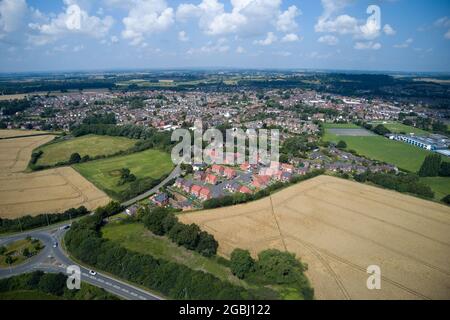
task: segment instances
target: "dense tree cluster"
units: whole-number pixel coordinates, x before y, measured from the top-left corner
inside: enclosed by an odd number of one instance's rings
[[[36,152],[34,152],[32,153],[30,161],[30,165],[35,165],[39,159],[43,154],[43,152],[44,151],[40,150]]]
[[[16,291],[36,291],[52,295],[63,299],[74,300],[117,300],[118,298],[108,293],[104,290],[84,283],[81,284],[80,290],[69,290],[67,287],[67,276],[61,273],[57,274],[45,273],[41,271],[34,271],[34,272],[0,280],[0,298],[3,293],[10,293]],[[20,295],[16,298],[20,299]]]
[[[142,220],[145,226],[153,233],[159,236],[167,235],[173,242],[189,250],[193,250],[207,257],[215,256],[218,247],[218,243],[213,236],[206,232],[200,230],[198,226],[194,224],[188,225],[179,222],[175,215],[165,208],[159,208],[151,209],[147,207],[142,211]]]
[[[20,218],[12,219],[4,219],[0,218],[0,233],[14,232],[18,232],[32,229],[45,226],[49,224],[53,224],[83,216],[88,214],[90,212],[83,206],[76,209],[73,208],[68,210],[63,213],[55,214],[42,214],[34,217],[30,216],[25,216]]]
[[[14,100],[10,101],[4,100],[6,101],[0,101],[0,110],[2,110],[2,114],[5,116],[10,116],[14,115],[18,112],[22,112],[29,108],[31,108],[32,105],[30,100],[26,99],[21,99],[23,100]]]
[[[76,258],[87,264],[115,275],[119,277],[157,291],[170,298],[177,299],[233,300],[249,299],[256,298],[249,291],[244,288],[233,285],[228,282],[223,281],[208,273],[193,270],[183,265],[155,258],[150,255],[139,254],[122,247],[118,244],[101,238],[100,228],[107,213],[99,211],[92,216],[86,217],[81,221],[75,223],[66,235],[65,242],[68,249]]]
[[[373,132],[379,135],[384,136],[391,133],[392,132],[383,125],[381,124],[379,125],[377,125],[374,129],[373,127]]]
[[[88,116],[83,120],[83,124],[87,125],[106,124],[111,124],[115,125],[117,122],[115,116],[115,114],[111,113],[106,113],[104,114],[93,114]]]
[[[303,157],[305,152],[310,151],[318,147],[313,143],[308,142],[308,137],[303,135],[299,135],[292,137],[288,138],[284,141],[282,146],[280,149],[280,156],[287,156],[288,159],[294,157]]]
[[[120,179],[118,182],[118,186],[120,186],[136,181],[136,177],[135,175],[131,173],[130,169],[126,168],[122,168],[120,171]]]
[[[429,154],[425,159],[418,173],[420,177],[435,177],[441,174],[441,169],[442,167],[442,173],[446,175],[448,169],[448,165],[443,165],[445,166],[441,167],[442,160],[441,156],[438,154]]]
[[[364,182],[368,181],[388,189],[395,190],[400,192],[413,194],[421,197],[430,199],[434,198],[434,193],[430,187],[420,182],[419,177],[415,175],[409,174],[401,174],[377,173],[367,172],[355,176],[355,180],[359,182]]]
[[[314,298],[314,290],[312,289],[308,280],[304,274],[307,268],[303,263],[296,258],[294,254],[287,252],[283,252],[274,249],[266,250],[260,253],[256,261],[253,259],[248,251],[240,249],[235,249],[231,255],[230,267],[233,273],[241,279],[247,279],[253,282],[258,282],[264,285],[289,285],[299,290],[304,299],[310,300]]]

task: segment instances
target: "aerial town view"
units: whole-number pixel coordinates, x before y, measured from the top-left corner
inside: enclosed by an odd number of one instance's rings
[[[161,305],[161,300],[176,301],[172,313],[210,318],[214,315],[270,316],[270,303],[282,300],[300,304],[310,300],[450,300],[450,2],[444,0],[424,1],[308,0],[0,0],[0,300],[151,300],[153,305]],[[227,305],[215,310],[204,301],[232,301],[235,308]]]

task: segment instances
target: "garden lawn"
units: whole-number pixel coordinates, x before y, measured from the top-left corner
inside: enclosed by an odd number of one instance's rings
[[[98,160],[85,163],[79,164],[73,166],[79,173],[99,188],[107,192],[109,190],[118,193],[128,189],[129,183],[121,186],[117,186],[120,179],[120,170],[124,168],[130,169],[131,173],[135,175],[137,179],[157,179],[171,172],[174,167],[169,154],[158,150],[150,149],[145,151],[124,156],[119,156],[111,158]]]
[[[104,155],[108,156],[131,148],[136,144],[137,140],[130,139],[123,137],[100,136],[96,135],[88,135],[80,137],[48,144],[38,148],[36,151],[43,151],[43,155],[38,160],[37,165],[41,165],[45,166],[54,165],[60,162],[68,161],[73,153],[79,153],[81,157],[88,155],[92,158],[97,156]]]

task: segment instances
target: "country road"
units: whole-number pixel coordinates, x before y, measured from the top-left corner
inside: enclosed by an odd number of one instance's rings
[[[174,179],[179,177],[181,173],[181,169],[179,165],[170,173],[170,174],[167,178],[163,180],[160,184],[148,191],[138,196],[123,203],[122,204],[123,207],[128,207],[138,202],[147,198],[156,193],[170,181]]]
[[[79,265],[75,262],[71,260],[67,253],[61,248],[60,244],[66,231],[54,226],[49,227],[49,228],[26,232],[9,236],[0,237],[0,245],[4,245],[25,238],[29,236],[40,240],[46,247],[36,256],[30,259],[23,264],[4,269],[0,267],[0,279],[40,270],[45,272],[56,273],[60,272],[66,274],[67,266],[78,265],[81,271],[81,281],[85,282],[103,289],[123,299],[130,300],[163,300],[163,298],[142,289],[109,276],[98,273],[94,276],[89,273],[90,270]],[[55,249],[54,246],[55,241],[57,245]]]

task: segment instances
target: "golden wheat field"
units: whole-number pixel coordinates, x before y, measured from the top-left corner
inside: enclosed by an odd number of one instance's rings
[[[7,138],[23,136],[30,136],[40,134],[45,134],[49,133],[44,131],[30,130],[14,130],[0,129],[0,138]]]
[[[27,167],[33,149],[52,140],[54,136],[39,136],[0,140],[0,218],[13,218],[25,215],[36,215],[42,213],[57,213],[75,207],[83,205],[90,209],[106,204],[111,200],[103,192],[99,190],[70,167],[60,168],[30,173],[23,172]]]
[[[327,176],[321,176],[284,190],[260,201],[233,207],[191,213],[179,216],[184,223],[197,223],[205,230],[214,234],[219,242],[219,253],[228,257],[235,247],[248,249],[255,255],[268,247],[293,252],[310,266],[307,274],[315,290],[317,299],[450,299],[450,208],[442,205],[390,191]],[[382,283],[380,290],[368,290],[366,284],[368,277],[367,268],[374,264],[381,268]]]

